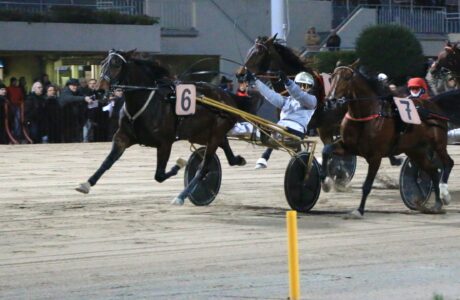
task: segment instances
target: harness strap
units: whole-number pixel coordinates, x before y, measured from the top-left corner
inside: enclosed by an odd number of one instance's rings
[[[345,118],[349,120],[363,122],[372,120],[377,118],[380,117],[380,114],[373,114],[369,116],[362,118],[355,118],[353,117],[347,112],[345,116]]]
[[[149,97],[141,109],[133,116],[129,113],[126,107],[126,103],[124,103],[123,108],[123,110],[129,118],[130,122],[134,122],[145,110],[153,98],[154,94],[155,94],[156,90],[152,90],[152,91],[149,96]]]

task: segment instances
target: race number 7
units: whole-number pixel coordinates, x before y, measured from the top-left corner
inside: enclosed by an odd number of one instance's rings
[[[406,123],[413,124],[421,124],[421,120],[416,108],[412,100],[407,98],[401,98],[395,97],[394,100],[395,103],[398,108],[398,111],[402,121]]]
[[[400,103],[406,106],[405,111],[407,112],[407,116],[409,120],[412,120],[411,111],[412,113],[411,106],[411,102],[410,102],[407,100],[400,100]]]
[[[191,84],[180,84],[176,86],[176,105],[175,109],[177,115],[191,115],[195,113],[196,107],[196,89],[195,85]]]

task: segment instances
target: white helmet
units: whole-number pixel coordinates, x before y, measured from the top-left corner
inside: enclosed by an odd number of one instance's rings
[[[314,79],[312,75],[306,72],[299,72],[295,77],[294,82],[297,83],[303,83],[308,85],[312,87],[314,86]]]
[[[388,79],[388,76],[387,75],[383,73],[379,73],[377,77],[378,79],[378,81],[384,81]]]

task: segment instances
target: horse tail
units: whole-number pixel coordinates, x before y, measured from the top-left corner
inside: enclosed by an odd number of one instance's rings
[[[430,101],[436,104],[442,111],[445,116],[449,118],[449,121],[457,125],[460,125],[460,90],[454,90],[443,93],[431,98]]]

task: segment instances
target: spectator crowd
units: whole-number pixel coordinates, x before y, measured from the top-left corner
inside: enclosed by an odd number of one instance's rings
[[[100,91],[96,90],[96,79],[87,80],[83,78],[78,79],[70,78],[62,89],[51,83],[47,74],[43,74],[40,79],[35,79],[29,91],[24,77],[11,77],[7,86],[0,80],[0,144],[33,143],[92,142],[99,142],[110,141],[118,128],[118,122],[119,112],[124,102],[123,90],[117,88],[107,97],[103,97]]]

